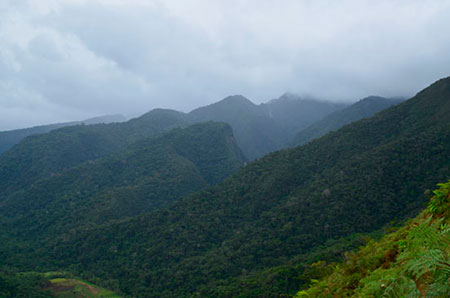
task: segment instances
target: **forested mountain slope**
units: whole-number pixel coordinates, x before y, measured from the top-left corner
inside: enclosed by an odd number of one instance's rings
[[[259,107],[243,96],[230,96],[214,104],[194,110],[187,115],[188,121],[196,122],[200,122],[212,120],[225,122],[231,125],[237,141],[246,156],[251,159],[258,157],[270,151],[274,150],[276,142],[274,139],[277,129],[276,125]]]
[[[399,230],[384,237],[379,241],[373,241],[355,253],[347,254],[345,262],[338,264],[328,264],[328,270],[321,269],[328,274],[319,281],[314,281],[310,288],[305,291],[300,291],[296,297],[431,297],[450,297],[450,291],[450,196],[450,181],[439,185],[439,189],[434,191],[434,195],[426,210]]]
[[[191,121],[195,122],[211,120],[225,122],[232,126],[236,140],[246,156],[251,160],[258,158],[270,152],[284,148],[297,132],[334,111],[342,109],[346,105],[329,102],[309,99],[304,99],[294,95],[285,94],[279,98],[260,105],[256,105],[246,98],[239,95],[228,97],[214,104],[196,109],[190,112],[186,117]]]
[[[383,110],[391,106],[399,103],[404,100],[398,99],[394,99],[372,96],[370,96],[359,101],[341,110],[332,113],[297,133],[293,139],[292,146],[296,146],[305,144],[314,139],[324,135],[329,132],[336,130],[352,122],[372,116],[378,112]]]
[[[0,156],[0,198],[31,184],[39,179],[54,175],[61,171],[90,160],[94,160],[123,150],[137,141],[185,124],[183,113],[167,110],[154,110],[142,116],[124,123],[120,123],[89,125],[79,125],[58,129],[46,134],[33,135],[26,138],[21,142]]]
[[[53,126],[49,127],[41,127],[25,130],[22,138],[32,132],[31,136],[27,137],[8,152],[0,155],[0,189],[5,189],[13,191],[31,183],[37,179],[76,165],[87,160],[93,160],[122,150],[131,144],[141,139],[178,127],[185,127],[190,124],[213,120],[227,123],[231,125],[238,143],[247,158],[253,159],[271,151],[279,149],[285,145],[288,134],[292,134],[298,126],[308,124],[343,106],[327,102],[310,101],[290,98],[282,98],[264,105],[257,106],[242,96],[232,96],[212,105],[197,109],[188,114],[166,109],[155,109],[139,117],[126,122],[120,123],[89,125],[78,125],[57,129]],[[21,135],[21,131],[0,133],[0,144],[2,136],[9,138],[11,133],[15,136]],[[98,118],[86,123],[97,122]],[[50,133],[42,134],[35,134],[50,131]],[[313,108],[317,111],[311,114]],[[15,165],[10,167],[6,165]]]
[[[122,152],[106,157],[82,163],[77,166],[55,173],[48,177],[42,178],[13,192],[1,191],[0,196],[0,215],[13,230],[19,231],[22,236],[26,235],[32,238],[44,235],[66,232],[71,229],[91,226],[126,217],[137,215],[164,205],[182,196],[210,185],[214,185],[233,173],[243,164],[244,157],[235,143],[231,129],[227,124],[210,122],[202,124],[196,124],[184,129],[178,128],[164,134],[138,141]]]
[[[303,98],[297,95],[289,93],[286,93],[280,97],[260,105],[265,111],[278,125],[283,131],[280,139],[283,149],[288,142],[292,140],[293,136],[300,131],[330,114],[348,107],[348,103],[336,103],[308,98]]]
[[[62,235],[49,233],[40,235],[39,239],[21,239],[17,230],[16,244],[4,249],[2,253],[5,264],[21,267],[32,266],[44,269],[69,268],[79,274],[128,295],[141,296],[230,295],[219,291],[218,285],[227,285],[236,277],[241,277],[256,271],[282,265],[299,255],[305,255],[329,239],[336,239],[358,232],[368,232],[379,228],[391,220],[415,216],[425,205],[424,189],[432,188],[436,181],[446,180],[450,173],[450,77],[435,83],[406,102],[390,108],[370,118],[355,122],[301,147],[277,152],[251,163],[230,178],[217,186],[186,197],[167,208],[125,220],[87,229],[75,229]],[[31,241],[23,247],[40,247],[32,250],[21,248],[17,241]],[[276,288],[272,295],[280,294]]]
[[[13,130],[0,132],[0,154],[6,151],[26,137],[31,135],[47,133],[53,130],[64,127],[85,124],[87,125],[92,124],[106,123],[121,122],[125,121],[125,118],[121,115],[109,115],[105,116],[102,116],[89,119],[83,121],[79,121],[46,125],[29,128]]]

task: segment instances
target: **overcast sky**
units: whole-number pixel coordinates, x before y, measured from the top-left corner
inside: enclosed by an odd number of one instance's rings
[[[450,0],[405,0],[349,1],[293,0],[159,0],[0,0],[0,131],[39,124],[81,119],[102,114],[138,115],[156,107],[164,107],[185,111],[220,100],[228,95],[241,94],[258,103],[278,97],[286,91],[325,99],[353,101],[369,95],[394,96],[411,96],[437,79],[450,75]]]

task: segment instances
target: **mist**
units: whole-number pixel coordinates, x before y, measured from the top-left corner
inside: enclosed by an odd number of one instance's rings
[[[7,0],[0,3],[0,131],[42,124],[84,119],[104,114],[138,115],[157,107],[170,108],[187,112],[197,107],[212,103],[232,94],[242,94],[256,103],[265,102],[287,92],[335,101],[355,101],[369,95],[409,97],[439,78],[448,76],[450,67],[449,1],[306,1],[184,1],[66,0],[62,1],[46,0],[35,1]]]

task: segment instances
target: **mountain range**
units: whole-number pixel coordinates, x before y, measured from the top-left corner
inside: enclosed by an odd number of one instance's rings
[[[344,112],[339,125],[353,122],[304,145],[271,153],[259,158],[264,152],[273,151],[310,124],[343,107],[335,104],[283,99],[257,106],[237,95],[187,114],[169,110],[155,110],[124,123],[66,127],[46,134],[29,137],[0,156],[0,247],[1,265],[19,271],[35,271],[66,270],[127,296],[151,297],[210,296],[245,296],[252,297],[294,295],[303,286],[306,264],[317,257],[338,256],[355,243],[356,235],[375,232],[393,220],[402,221],[417,215],[427,203],[426,191],[450,175],[450,77],[433,84],[410,99],[359,121]],[[294,106],[306,104],[326,106],[325,112],[301,123],[279,118],[285,108],[295,114]],[[263,149],[257,140],[269,140]],[[200,122],[212,119],[230,123]],[[245,156],[253,161],[244,166]]]
[[[125,121],[125,117],[121,115],[107,115],[88,119],[81,121],[77,121],[62,123],[53,124],[33,127],[29,128],[6,131],[0,132],[0,154],[6,151],[25,138],[32,135],[39,134],[44,134],[56,129],[64,127],[84,124],[86,125],[104,123],[108,123],[121,122]]]
[[[253,160],[262,156],[270,152],[285,148],[295,134],[309,125],[321,119],[325,116],[333,112],[344,108],[347,104],[342,104],[303,98],[290,94],[285,94],[279,98],[264,104],[256,105],[246,98],[239,95],[228,97],[214,104],[196,109],[187,114],[187,121],[190,122],[216,121],[225,122],[231,125],[238,144],[241,148],[249,160]]]
[[[132,128],[131,127],[151,120],[156,129],[159,124],[162,130],[177,127],[185,127],[192,124],[208,121],[226,122],[232,127],[234,135],[245,156],[250,160],[260,157],[270,152],[281,149],[287,146],[295,134],[304,128],[327,115],[347,106],[347,104],[335,103],[302,98],[291,94],[285,94],[279,98],[263,104],[257,105],[241,95],[229,96],[218,102],[207,106],[198,108],[188,113],[184,113],[173,110],[156,109],[137,118],[122,126],[118,125],[112,125],[113,129],[105,128],[110,133],[117,133],[113,130],[126,130],[130,128],[134,131],[139,127]],[[117,116],[95,118],[84,121],[49,125],[25,129],[4,132],[0,132],[0,154],[27,136],[49,132],[58,128],[69,126],[80,126],[80,124],[89,124],[119,122],[123,122],[121,117]],[[84,129],[78,127],[73,129],[81,131]],[[95,128],[96,131],[103,130]],[[171,125],[166,126],[170,121]],[[145,125],[141,128],[145,130]]]

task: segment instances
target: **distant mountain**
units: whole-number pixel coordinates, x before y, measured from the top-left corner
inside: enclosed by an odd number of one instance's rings
[[[123,122],[123,116],[107,116],[90,119],[84,121],[56,124],[11,131],[0,132],[0,154],[15,145],[28,136],[46,133],[66,126],[79,126],[69,131],[79,134],[83,131],[90,134],[94,131],[106,131],[111,134],[122,134],[127,140],[147,135],[146,124],[150,126],[150,130],[161,131],[176,127],[184,127],[190,124],[208,121],[224,122],[231,125],[236,139],[244,154],[250,161],[273,151],[285,148],[296,132],[302,129],[332,112],[341,109],[346,105],[328,102],[306,99],[290,94],[286,94],[277,99],[261,105],[256,105],[246,98],[240,95],[230,96],[216,103],[196,109],[187,114],[172,110],[162,109],[156,109],[129,121],[122,126],[113,125],[109,127],[82,128],[79,124],[89,124]],[[131,138],[127,136],[127,129],[131,129]],[[107,142],[106,147],[112,145]],[[109,138],[104,135],[100,138]],[[112,148],[106,148],[107,151]]]
[[[68,268],[78,275],[108,286],[129,297],[246,296],[247,297],[294,295],[300,287],[304,266],[290,266],[292,260],[314,259],[312,253],[329,241],[352,236],[354,233],[372,232],[394,219],[401,220],[417,215],[427,200],[424,190],[432,188],[437,181],[446,181],[450,175],[450,78],[439,80],[411,99],[383,111],[370,118],[355,122],[303,146],[276,152],[250,163],[224,182],[174,201],[168,206],[138,216],[120,218],[99,225],[84,225],[78,228],[75,221],[84,211],[71,218],[72,199],[75,205],[87,210],[89,208],[75,202],[84,199],[60,194],[49,200],[25,206],[33,201],[34,190],[18,189],[3,200],[0,208],[0,256],[3,264],[19,270]],[[33,183],[50,194],[62,185],[71,185],[71,178]],[[101,218],[106,209],[98,211],[95,204],[88,210],[89,217]],[[93,186],[87,189],[101,188],[101,175],[95,179],[84,179]],[[46,209],[58,199],[65,203],[58,208]],[[217,146],[205,143],[205,148],[191,147],[208,152]],[[141,161],[120,178],[133,177],[134,169]],[[133,197],[133,191],[126,190],[121,198]],[[30,196],[20,204],[20,197]],[[90,171],[78,170],[88,176]],[[169,151],[163,147],[161,154]]]
[[[294,94],[286,93],[279,98],[272,100],[267,103],[261,105],[266,112],[279,126],[285,132],[282,141],[284,147],[292,138],[296,132],[305,128],[311,124],[336,111],[338,111],[348,106],[346,103],[334,103],[326,101],[304,98]]]
[[[403,101],[405,99],[393,98],[386,98],[374,96],[370,96],[359,101],[343,109],[334,112],[307,127],[296,134],[292,142],[292,146],[297,146],[305,144],[314,139],[322,136],[331,131],[336,130],[352,122],[365,118],[371,117],[378,112]]]
[[[256,105],[246,98],[240,95],[231,96],[211,105],[194,110],[187,115],[187,119],[192,122],[198,122],[211,120],[226,122],[232,126],[236,140],[246,156],[251,160],[261,157],[270,152],[284,148],[297,131],[304,128],[312,123],[337,110],[342,109],[346,105],[322,101],[301,98],[291,94],[286,94],[277,99],[261,105]]]
[[[61,171],[75,166],[87,161],[92,161],[124,150],[137,141],[165,132],[173,128],[185,125],[184,114],[169,110],[156,109],[139,117],[123,123],[100,124],[90,125],[75,125],[54,130],[49,133],[29,136],[16,145],[10,150],[0,155],[0,188],[4,194],[14,192],[42,178],[57,174]]]
[[[85,120],[79,121],[79,124],[91,125],[94,124],[100,124],[117,123],[124,122],[127,120],[123,115],[117,114],[115,115],[107,115],[91,118]]]
[[[38,126],[30,128],[20,129],[0,132],[0,154],[6,151],[26,137],[31,135],[47,133],[53,130],[64,127],[85,124],[87,125],[92,124],[107,123],[122,122],[126,120],[124,116],[120,115],[108,115],[88,119],[87,120],[70,122]]]
[[[239,145],[242,149],[245,155],[250,159],[254,159],[278,148],[278,145],[275,136],[278,130],[274,121],[268,117],[266,113],[258,106],[254,104],[246,98],[242,96],[230,96],[214,104],[194,110],[187,115],[188,121],[197,122],[209,121],[211,120],[224,122],[230,124],[233,129],[234,134]]]

